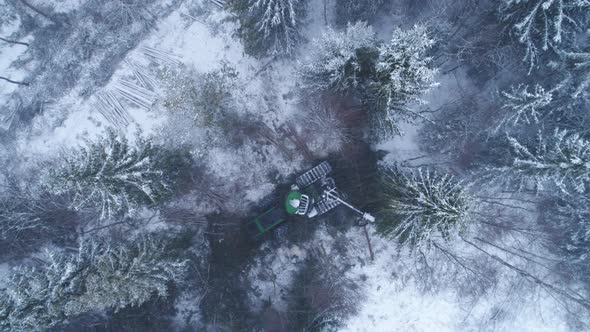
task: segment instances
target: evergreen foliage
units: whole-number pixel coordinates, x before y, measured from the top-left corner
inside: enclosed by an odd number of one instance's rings
[[[464,185],[449,175],[425,169],[419,169],[414,172],[405,172],[395,168],[384,168],[382,172],[381,191],[382,205],[377,229],[380,234],[386,237],[398,240],[401,245],[411,245],[412,247],[429,246],[432,241],[441,237],[445,239],[449,237],[452,231],[460,227],[468,221],[471,207],[471,200],[467,193]]]
[[[323,34],[320,39],[314,41],[310,58],[300,66],[299,73],[303,81],[304,89],[308,92],[315,93],[329,91],[344,94],[354,93],[356,88],[362,88],[373,75],[373,69],[377,54],[375,34],[372,28],[365,23],[359,22],[353,25],[349,24],[344,32],[338,32],[330,29]]]
[[[536,65],[539,59],[539,49],[546,51],[552,48],[558,50],[562,49],[572,42],[580,27],[590,19],[590,1],[584,0],[503,0],[500,6],[500,13],[502,18],[513,26],[513,30],[519,42],[525,46],[526,52],[524,60],[529,62],[531,70]]]
[[[570,89],[567,92],[568,96],[573,100],[584,98],[590,99],[590,49],[583,51],[572,51],[566,52],[564,51],[559,53],[561,60],[561,62],[555,65],[557,69],[569,73],[564,85]],[[588,10],[590,13],[590,8]]]
[[[234,0],[229,3],[230,8],[237,16],[240,23],[240,27],[238,33],[243,40],[245,49],[247,53],[258,57],[270,55],[290,55],[294,53],[296,47],[301,39],[299,30],[305,14],[305,10],[306,0]]]
[[[234,68],[224,63],[221,69],[207,73],[198,89],[200,95],[195,106],[201,111],[196,115],[195,120],[205,126],[220,126],[227,114],[235,104],[233,93],[234,89],[238,89],[237,82],[238,73]]]
[[[413,29],[407,30],[395,29],[391,41],[379,47],[379,59],[376,65],[376,77],[372,84],[368,103],[372,111],[374,133],[379,139],[399,131],[396,124],[400,120],[411,120],[416,118],[417,114],[410,109],[409,103],[423,103],[421,96],[435,86],[434,80],[437,70],[432,68],[432,59],[427,55],[436,42],[430,37],[427,27],[415,25]]]
[[[361,22],[370,22],[376,15],[386,2],[385,0],[336,0],[336,24],[343,27],[349,23]]]
[[[579,195],[577,196],[568,198],[567,200],[559,200],[556,210],[552,215],[556,219],[549,219],[552,228],[556,231],[557,237],[555,241],[560,249],[560,253],[563,257],[564,264],[572,271],[574,276],[581,279],[586,285],[590,285],[590,209],[589,211],[590,202],[586,196]]]
[[[435,43],[425,26],[416,26],[408,30],[395,29],[391,41],[378,47],[375,41],[375,36],[372,28],[361,22],[347,27],[345,32],[336,32],[329,30],[322,38],[315,42],[313,55],[300,67],[300,75],[303,81],[303,90],[312,93],[325,92],[352,95],[360,99],[369,111],[373,139],[380,140],[399,132],[397,122],[417,119],[419,115],[410,109],[413,104],[423,103],[421,96],[435,86],[434,80],[437,70],[432,68],[432,59],[427,55]]]
[[[119,137],[114,131],[108,130],[106,136],[100,138],[95,142],[87,142],[87,146],[62,154],[63,165],[51,171],[48,183],[51,190],[58,194],[66,194],[71,195],[71,206],[77,210],[87,207],[93,207],[99,210],[101,219],[108,219],[117,215],[130,213],[144,205],[152,205],[160,202],[172,194],[179,174],[186,169],[190,161],[184,153],[166,151],[139,136],[133,147],[125,137]]]
[[[226,63],[222,63],[222,68],[203,74],[199,74],[184,66],[180,66],[180,68],[168,68],[160,74],[166,84],[166,96],[163,102],[163,106],[170,111],[176,113],[180,113],[193,119],[196,125],[207,128],[220,126],[224,119],[233,110],[236,103],[233,93],[235,89],[238,89],[238,74],[235,69]]]
[[[155,295],[166,297],[169,283],[180,280],[185,272],[186,263],[176,258],[167,256],[165,242],[149,237],[145,237],[134,243],[114,247],[105,243],[101,243],[90,240],[82,243],[77,254],[51,252],[47,262],[41,266],[24,267],[14,270],[10,276],[5,290],[0,291],[0,301],[10,304],[0,311],[0,316],[5,318],[0,322],[13,331],[39,331],[58,327],[67,324],[68,320],[82,314],[94,312],[100,313],[106,310],[118,310],[131,305],[140,305]]]
[[[537,190],[545,189],[549,185],[553,185],[565,193],[582,193],[586,191],[590,177],[590,142],[583,138],[579,134],[557,129],[551,135],[546,136],[540,131],[533,144],[522,144],[513,137],[508,137],[512,148],[512,164],[503,170],[508,171],[517,181],[520,188],[532,185]]]
[[[531,91],[527,85],[520,85],[516,87],[512,87],[510,91],[503,91],[501,94],[504,99],[504,104],[501,108],[509,112],[503,114],[496,126],[496,131],[507,126],[514,126],[520,124],[525,124],[527,125],[540,123],[540,115],[550,113],[545,109],[553,101],[553,96],[552,91],[547,91],[537,83]]]

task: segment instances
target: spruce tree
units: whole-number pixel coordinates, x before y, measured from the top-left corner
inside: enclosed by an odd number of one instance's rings
[[[85,313],[99,313],[109,310],[118,310],[131,305],[140,305],[155,295],[167,296],[168,283],[180,280],[187,266],[184,261],[168,256],[165,242],[149,237],[143,237],[134,243],[114,247],[104,243],[88,241],[82,243],[77,254],[54,252],[50,254],[47,263],[41,266],[18,268],[10,276],[5,290],[0,291],[0,300],[9,305],[0,310],[0,318],[5,317],[0,324],[4,324],[11,331],[38,331],[56,328],[67,324],[69,320]]]
[[[423,103],[421,96],[435,86],[434,79],[437,70],[433,68],[428,53],[434,45],[434,40],[430,37],[427,29],[421,25],[409,30],[395,29],[391,40],[377,48],[373,29],[365,23],[360,22],[348,26],[345,32],[336,32],[330,30],[314,43],[314,52],[300,67],[300,76],[303,82],[303,91],[310,93],[328,92],[354,96],[360,99],[369,113],[371,132],[374,139],[381,140],[399,132],[398,125],[400,121],[415,120],[418,116],[411,108],[413,103]]]
[[[375,17],[380,9],[382,8],[386,1],[384,0],[336,0],[336,23],[340,26],[345,26],[349,23],[361,22],[371,22]]]
[[[590,142],[578,134],[556,129],[553,133],[547,136],[540,131],[535,141],[529,144],[521,144],[516,138],[508,137],[512,148],[512,165],[500,169],[515,179],[520,188],[533,186],[538,191],[552,185],[565,193],[582,193],[586,191],[590,180]]]
[[[117,311],[129,305],[138,306],[150,299],[155,294],[159,296],[166,296],[168,292],[168,282],[180,280],[185,271],[186,263],[170,256],[165,241],[147,237],[128,245],[115,247],[111,246],[99,245],[92,243],[84,245],[79,255],[83,259],[90,259],[89,272],[83,280],[85,292],[77,297],[66,306],[66,312],[70,315],[108,308]]]
[[[564,51],[559,53],[561,61],[562,62],[554,64],[557,70],[568,73],[567,79],[561,85],[565,86],[568,90],[566,90],[568,96],[574,100],[582,98],[586,98],[587,101],[590,100],[590,47],[586,50],[564,52]],[[590,30],[587,32],[589,41],[590,42]]]
[[[529,62],[531,70],[538,63],[540,50],[544,52],[552,48],[559,50],[566,48],[574,38],[580,27],[590,20],[590,1],[584,0],[503,0],[500,5],[500,14],[503,20],[512,25],[514,32],[520,43],[524,45],[526,51],[524,60]]]
[[[88,207],[98,208],[101,219],[111,218],[117,215],[129,213],[144,205],[151,205],[159,203],[166,198],[174,191],[178,175],[186,169],[190,162],[188,156],[182,152],[172,151],[167,151],[138,136],[133,146],[126,138],[116,135],[114,131],[109,130],[106,135],[93,142],[87,142],[87,145],[77,150],[62,153],[62,165],[56,169],[50,172],[48,183],[49,189],[58,194],[66,194],[71,196],[71,206],[75,209],[82,209]]]
[[[507,126],[512,126],[520,124],[529,125],[539,123],[541,115],[549,114],[549,110],[546,109],[553,99],[553,95],[552,91],[547,91],[539,85],[535,85],[533,89],[529,89],[529,86],[520,84],[516,87],[512,87],[510,91],[503,91],[501,94],[504,100],[504,104],[502,108],[503,113],[500,117],[496,125],[495,130],[499,130]]]
[[[468,220],[471,209],[471,199],[462,183],[456,180],[452,176],[425,169],[419,169],[413,172],[407,172],[394,168],[384,168],[382,172],[381,188],[382,208],[378,220],[377,229],[380,234],[386,237],[398,240],[403,245],[410,245],[414,247],[427,246],[434,240],[438,238],[448,238],[453,230],[459,228]]]
[[[280,55],[292,55],[301,39],[300,30],[305,13],[306,0],[233,0],[229,2],[230,9],[236,14],[240,24],[238,32],[244,43],[244,46],[247,53],[255,56]]]
[[[20,268],[14,271],[7,281],[5,295],[12,304],[6,315],[6,323],[11,331],[39,331],[54,328],[67,319],[64,309],[68,299],[71,295],[81,291],[80,289],[83,276],[78,269],[83,264],[75,264],[67,259],[64,255],[54,253],[49,255],[47,264],[41,268],[29,267]]]
[[[349,24],[344,32],[339,32],[329,29],[318,39],[314,40],[311,55],[300,67],[299,74],[303,82],[303,88],[306,92],[319,93],[328,91],[341,94],[350,94],[363,87],[374,74],[374,67],[377,55],[377,50],[374,30],[365,23],[360,22],[353,25]]]
[[[432,67],[432,59],[427,55],[436,42],[431,38],[427,28],[423,26],[416,26],[409,30],[395,29],[391,41],[379,47],[379,58],[375,70],[375,77],[371,87],[370,95],[365,102],[370,109],[373,122],[374,136],[378,138],[384,138],[398,131],[397,122],[415,119],[418,115],[410,109],[409,103],[423,103],[421,96],[435,86],[434,80],[437,70]]]

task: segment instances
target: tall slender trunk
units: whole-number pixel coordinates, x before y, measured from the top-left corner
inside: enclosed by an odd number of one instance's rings
[[[28,47],[30,45],[27,43],[21,42],[13,40],[11,40],[0,37],[0,40],[8,43],[23,45]]]
[[[492,258],[504,266],[519,274],[519,275],[528,280],[539,285],[546,290],[555,294],[559,295],[580,305],[590,311],[590,300],[589,300],[571,289],[563,289],[544,281],[538,277],[508,262],[496,255],[489,252],[472,242],[462,237],[461,237],[463,241],[469,244],[478,250]]]

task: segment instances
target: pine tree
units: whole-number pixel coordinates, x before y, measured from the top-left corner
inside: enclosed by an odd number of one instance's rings
[[[553,101],[553,95],[552,91],[547,91],[539,85],[535,85],[532,91],[529,90],[529,86],[520,84],[516,87],[512,87],[510,91],[504,91],[500,94],[504,97],[504,104],[502,109],[509,111],[505,114],[503,114],[496,126],[496,131],[508,125],[527,124],[535,124],[540,122],[540,115],[549,113],[545,108]]]
[[[408,244],[417,247],[424,245],[428,246],[436,238],[448,238],[453,230],[463,225],[469,218],[471,206],[471,200],[467,193],[464,185],[449,175],[419,168],[416,172],[404,172],[396,168],[385,168],[383,172],[381,181],[383,206],[377,227],[378,232],[386,237],[399,240],[402,245]]]
[[[575,133],[570,133],[565,130],[556,129],[553,134],[546,138],[540,131],[534,144],[524,145],[519,142],[513,137],[509,137],[509,141],[512,147],[512,165],[502,169],[508,173],[516,180],[519,187],[526,187],[532,184],[538,190],[544,189],[548,185],[554,185],[564,193],[573,192],[583,193],[587,188],[587,184],[590,179],[590,142]]]
[[[360,22],[353,25],[349,24],[344,32],[339,32],[329,29],[317,40],[313,41],[312,54],[300,67],[299,72],[303,82],[303,89],[309,92],[314,93],[330,91],[335,93],[348,94],[365,84],[369,78],[373,76],[374,64],[377,54],[375,34],[372,28],[365,23]]]
[[[370,22],[376,15],[385,3],[385,0],[336,0],[336,24],[343,27],[349,23],[361,22]]]
[[[247,53],[255,56],[276,55],[292,55],[301,38],[299,29],[305,14],[305,10],[306,0],[234,0],[229,3],[230,8],[237,14],[240,23],[240,27],[238,32],[244,42],[244,46]]]
[[[503,19],[511,23],[519,42],[525,46],[526,52],[524,60],[529,62],[531,70],[536,65],[539,55],[539,47],[543,52],[552,48],[561,49],[571,41],[582,24],[590,20],[590,1],[586,0],[503,0],[500,6],[500,14]]]
[[[10,304],[0,315],[6,318],[1,322],[9,327],[9,331],[37,331],[55,328],[67,323],[69,319],[85,313],[120,309],[130,305],[140,305],[155,295],[167,296],[168,283],[180,280],[186,268],[185,262],[168,256],[165,242],[149,237],[145,237],[134,243],[115,247],[92,241],[83,242],[76,255],[55,252],[50,254],[47,264],[16,269],[9,278],[6,289],[0,292],[0,301]]]
[[[407,30],[396,29],[390,42],[381,46],[379,50],[379,60],[376,66],[376,76],[372,86],[371,96],[366,100],[372,110],[373,126],[376,138],[382,138],[398,131],[396,123],[400,120],[409,120],[414,119],[418,116],[408,107],[408,103],[423,103],[421,96],[435,86],[434,80],[437,70],[432,68],[432,59],[427,55],[436,42],[429,36],[427,27],[416,25],[413,29]]]
[[[72,208],[77,209],[82,209],[86,207],[94,207],[100,210],[100,219],[107,219],[119,214],[127,214],[144,205],[151,205],[160,202],[171,194],[175,186],[176,178],[181,171],[185,170],[189,162],[188,158],[185,154],[166,151],[139,136],[133,148],[126,138],[118,136],[110,129],[105,136],[100,138],[95,142],[87,142],[87,146],[62,154],[63,165],[50,173],[48,185],[52,191],[58,194],[69,194],[72,198]]]

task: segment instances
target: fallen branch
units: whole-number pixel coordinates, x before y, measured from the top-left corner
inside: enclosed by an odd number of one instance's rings
[[[13,40],[7,39],[0,37],[0,40],[8,43],[17,44],[23,45],[28,47],[30,45],[27,43],[21,42]]]
[[[29,86],[29,84],[28,82],[24,82],[16,81],[9,79],[5,77],[0,76],[0,79],[7,81],[14,84],[20,85]]]

